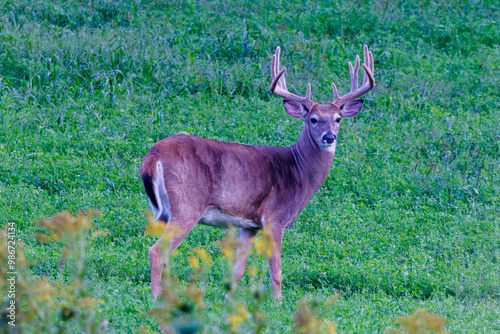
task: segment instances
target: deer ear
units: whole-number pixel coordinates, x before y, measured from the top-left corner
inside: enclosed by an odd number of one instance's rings
[[[295,119],[304,119],[308,112],[308,110],[301,104],[297,102],[285,100],[284,99],[283,103],[285,110],[289,116]]]
[[[340,112],[342,118],[352,118],[358,115],[361,111],[363,106],[364,100],[353,100],[355,101],[350,101],[346,103],[341,107]]]

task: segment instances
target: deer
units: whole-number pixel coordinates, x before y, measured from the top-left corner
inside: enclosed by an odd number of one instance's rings
[[[373,55],[365,44],[363,68],[364,72],[362,85],[358,89],[358,73],[361,59],[357,55],[354,67],[349,61],[351,83],[350,92],[340,97],[335,83],[332,83],[333,101],[326,104],[319,104],[311,100],[311,85],[307,84],[306,96],[298,96],[288,91],[284,74],[287,67],[280,68],[280,46],[272,57],[270,92],[283,99],[284,111],[293,119],[303,120],[304,125],[297,142],[289,147],[255,146],[222,142],[189,135],[175,135],[157,142],[145,156],[140,169],[140,174],[155,220],[169,225],[176,224],[178,230],[166,251],[172,254],[197,224],[226,228],[230,226],[239,228],[237,254],[233,266],[233,286],[237,285],[243,276],[252,244],[259,230],[269,231],[273,242],[271,255],[268,260],[272,290],[275,299],[282,300],[282,243],[285,229],[290,228],[316,192],[326,180],[333,164],[341,119],[355,117],[361,112],[364,100],[358,99],[375,87]],[[152,295],[156,298],[161,294],[162,271],[165,265],[161,238],[149,250]]]

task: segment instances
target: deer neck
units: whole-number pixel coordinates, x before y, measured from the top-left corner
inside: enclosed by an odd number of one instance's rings
[[[321,150],[312,138],[307,126],[304,127],[296,144],[292,145],[290,148],[292,151],[298,171],[302,180],[308,183],[314,192],[323,184],[326,179],[333,164],[335,153],[335,145],[333,150],[327,151]]]

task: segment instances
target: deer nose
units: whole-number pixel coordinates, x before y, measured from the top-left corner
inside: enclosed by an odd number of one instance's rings
[[[334,134],[330,131],[328,131],[322,138],[322,142],[325,144],[332,144],[336,139],[336,135]]]

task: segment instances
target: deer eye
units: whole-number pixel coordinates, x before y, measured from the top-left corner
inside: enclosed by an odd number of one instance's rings
[[[341,119],[342,118],[337,118],[336,121],[338,123],[340,123]]]
[[[314,117],[310,119],[311,123],[314,124],[318,123],[318,118]]]

